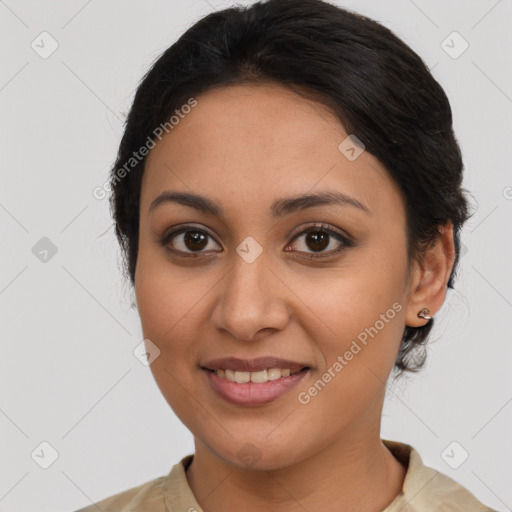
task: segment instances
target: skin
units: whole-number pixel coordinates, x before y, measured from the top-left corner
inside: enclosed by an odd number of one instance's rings
[[[144,335],[162,351],[150,367],[167,403],[195,437],[195,456],[186,474],[190,486],[205,512],[248,510],[318,510],[375,511],[384,509],[401,490],[406,471],[380,440],[380,424],[386,384],[398,352],[404,327],[426,324],[416,313],[427,306],[432,315],[442,307],[454,258],[452,225],[444,226],[435,245],[420,260],[407,264],[405,206],[398,188],[380,162],[366,151],[351,162],[337,148],[347,135],[341,123],[324,106],[277,85],[263,84],[214,89],[196,98],[199,103],[148,155],[141,191],[139,252],[136,269],[135,292]],[[228,356],[250,358],[269,355],[306,363],[312,370],[294,389],[270,404],[245,408],[226,402],[213,391],[198,363],[209,359]],[[306,406],[298,402],[297,394],[308,390],[366,328],[373,325],[396,302],[403,307]],[[270,206],[276,199],[327,190],[341,191],[365,205],[371,213],[346,205],[323,205],[296,211],[279,219],[271,216]],[[199,193],[221,204],[225,216],[220,217],[167,201],[149,212],[150,203],[165,190]],[[333,255],[343,244],[331,236],[323,251],[328,257],[312,259],[316,246],[297,233],[319,221],[348,235],[355,244]],[[197,259],[170,252],[169,248],[194,254],[194,248],[179,234],[162,247],[160,240],[172,227],[185,224],[212,233]],[[264,250],[250,265],[235,250],[250,235]],[[250,466],[237,453],[250,442],[258,455]]]

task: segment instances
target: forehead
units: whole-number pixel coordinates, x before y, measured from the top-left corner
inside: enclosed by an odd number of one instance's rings
[[[269,204],[277,197],[302,194],[320,189],[335,189],[352,196],[374,209],[397,208],[398,189],[378,160],[366,151],[351,162],[338,147],[349,137],[340,121],[322,104],[305,98],[283,87],[272,84],[234,86],[210,90],[196,98],[197,104],[149,153],[144,173],[141,206],[147,208],[152,199],[166,189],[187,191],[209,196],[236,207],[236,198],[256,204]]]

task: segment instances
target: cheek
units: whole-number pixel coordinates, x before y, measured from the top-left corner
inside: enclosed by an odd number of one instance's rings
[[[301,292],[318,320],[315,324],[321,328],[314,332],[311,322],[309,335],[315,342],[319,357],[324,366],[319,373],[331,372],[324,376],[329,382],[328,386],[334,394],[326,393],[325,398],[350,405],[354,398],[343,394],[356,390],[360,393],[358,403],[361,403],[362,395],[367,392],[369,397],[387,378],[393,367],[403,334],[405,309],[404,278],[405,255],[396,250],[394,257],[387,255],[383,246],[380,257],[359,257],[338,272],[331,273],[312,287],[309,280],[303,279]]]
[[[182,279],[175,273],[171,274],[169,265],[165,266],[143,254],[137,264],[135,287],[136,300],[144,338],[152,341],[161,352],[150,367],[157,382],[166,398],[179,395],[176,388],[181,384],[189,389],[191,380],[190,364],[195,364],[192,340],[197,338],[198,313],[200,312],[200,299],[205,293],[204,289]]]
[[[144,338],[152,341],[160,351],[159,356],[152,362],[150,369],[157,385],[169,405],[187,426],[194,415],[201,415],[201,411],[190,412],[190,396],[196,396],[197,374],[190,369],[196,364],[193,340],[197,338],[196,328],[198,324],[197,311],[198,293],[191,293],[194,287],[186,283],[181,283],[175,279],[171,281],[156,266],[148,265],[141,259],[135,286],[138,310],[141,321]]]
[[[201,299],[206,293],[207,287],[199,284],[197,279],[190,280],[190,273],[181,272],[171,265],[160,251],[152,251],[141,247],[138,260],[135,281],[135,292],[137,303],[137,307],[145,337],[152,338],[163,344],[167,339],[183,339],[177,333],[182,332],[192,322],[199,309]]]

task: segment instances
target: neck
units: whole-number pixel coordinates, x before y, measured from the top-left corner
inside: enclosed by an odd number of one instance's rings
[[[368,433],[359,425],[308,458],[289,466],[269,471],[240,468],[229,463],[217,456],[196,439],[195,456],[186,473],[189,484],[204,512],[220,512],[264,510],[271,512],[286,510],[311,512],[336,509],[346,512],[376,512],[385,509],[401,491],[406,471],[381,441],[379,427]]]

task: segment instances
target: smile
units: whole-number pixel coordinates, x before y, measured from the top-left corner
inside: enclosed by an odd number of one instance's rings
[[[246,371],[236,371],[229,369],[219,369],[215,370],[216,375],[222,378],[224,378],[232,382],[243,383],[251,382],[258,383],[263,383],[272,380],[276,380],[283,377],[288,377],[297,373],[302,370],[297,370],[274,368],[270,368],[252,372]]]
[[[267,404],[276,400],[286,394],[293,388],[311,371],[309,367],[292,370],[288,369],[270,368],[253,372],[218,369],[214,370],[202,368],[211,389],[222,399],[233,404],[244,406],[255,406]]]

